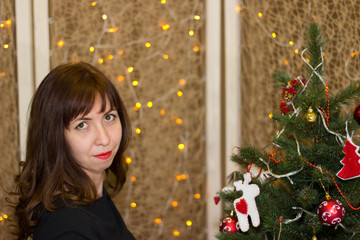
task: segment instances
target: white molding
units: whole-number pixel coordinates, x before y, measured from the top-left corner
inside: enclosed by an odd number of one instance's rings
[[[49,13],[48,0],[33,0],[33,5],[34,27],[34,50],[35,72],[35,80],[36,88],[40,84],[44,77],[49,73],[50,69],[50,54],[49,31]]]
[[[26,136],[27,130],[27,117],[28,107],[32,97],[34,91],[33,66],[33,52],[32,29],[32,12],[31,1],[17,0],[15,1],[16,19],[16,33],[17,55],[17,69],[18,87],[19,121],[20,161],[24,161],[25,157]]]
[[[206,136],[207,142],[206,146],[207,178],[207,194],[206,198],[207,202],[207,220],[208,240],[212,240],[216,239],[214,235],[218,232],[220,219],[222,210],[221,205],[215,205],[213,198],[221,188],[221,137],[220,133],[221,125],[220,117],[221,99],[221,37],[221,1],[206,0],[206,5],[206,81]]]
[[[241,122],[241,118],[240,114],[241,110],[241,101],[240,94],[241,96],[240,86],[241,78],[240,71],[241,63],[240,55],[241,51],[240,47],[240,18],[239,14],[235,9],[240,5],[239,0],[225,0],[224,12],[225,22],[225,82],[226,80],[225,89],[226,112],[225,129],[226,147],[225,175],[227,176],[236,170],[236,164],[230,160],[232,153],[236,151],[235,147],[240,147],[241,141],[240,130]]]

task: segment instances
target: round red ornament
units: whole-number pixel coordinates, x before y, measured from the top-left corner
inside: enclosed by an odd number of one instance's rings
[[[224,218],[220,224],[220,232],[229,233],[234,233],[239,231],[239,226],[237,217],[233,216],[229,216],[225,218]]]
[[[329,199],[322,202],[319,206],[317,212],[321,222],[325,225],[328,226],[334,226],[340,223],[343,219],[345,215],[345,209],[341,202],[337,200],[333,199]]]
[[[358,105],[355,109],[353,114],[353,118],[355,119],[358,124],[360,124],[360,105]]]

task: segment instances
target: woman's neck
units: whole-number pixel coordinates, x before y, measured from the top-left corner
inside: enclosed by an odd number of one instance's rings
[[[89,174],[88,172],[88,175],[93,182],[95,186],[97,194],[98,199],[99,198],[102,197],[103,193],[103,185],[104,177],[104,173],[100,174]]]

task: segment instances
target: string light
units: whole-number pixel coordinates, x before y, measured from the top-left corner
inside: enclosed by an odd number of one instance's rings
[[[193,30],[189,30],[189,36],[194,36],[194,31]]]
[[[187,219],[186,224],[187,226],[191,226],[192,225],[192,221],[188,220]]]
[[[177,94],[180,98],[183,94],[183,92],[179,90],[178,92],[177,90]]]
[[[164,31],[169,29],[170,27],[170,25],[168,24],[163,25],[161,26]]]
[[[103,14],[102,17],[103,20],[107,20],[107,15],[105,14]]]
[[[59,47],[62,47],[64,44],[65,43],[61,40],[60,39],[57,43],[58,48]]]
[[[294,52],[296,53],[294,54],[297,54],[299,53],[299,50],[297,49],[296,48]]]
[[[9,45],[8,44],[4,44],[3,47],[4,49],[8,49],[9,47]]]
[[[136,177],[132,176],[131,179],[132,182],[135,182],[136,181]]]
[[[238,14],[242,9],[242,7],[240,6],[236,6],[235,10]]]
[[[133,72],[134,68],[132,67],[128,67],[127,71],[130,73]]]
[[[94,47],[90,47],[89,50],[90,52],[94,52],[95,50],[95,48]]]
[[[136,80],[135,79],[132,83],[133,86],[138,86],[139,82]]]
[[[162,222],[161,218],[155,218],[155,220],[154,220],[156,224],[158,224],[162,223]]]
[[[140,134],[141,132],[141,131],[138,127],[136,130],[136,134]]]
[[[96,2],[94,0],[91,4],[91,6],[95,6],[96,4]]]
[[[4,77],[6,75],[5,72],[1,72],[1,77]]]
[[[10,19],[6,21],[6,23],[9,27],[11,25],[12,21]]]
[[[275,32],[273,32],[272,35],[273,38],[276,38],[277,36]]]
[[[186,84],[186,80],[184,79],[180,79],[179,81],[179,85],[182,86],[184,86]]]
[[[125,54],[124,53],[123,50],[119,50],[118,54],[121,55]]]
[[[147,48],[151,47],[151,43],[150,42],[146,42],[145,45]]]
[[[293,46],[294,44],[294,42],[293,41],[289,41],[289,45]]]
[[[117,79],[120,83],[121,82],[124,80],[124,76],[122,75],[118,75]]]
[[[196,20],[200,20],[200,16],[198,15],[194,15],[194,19]]]
[[[166,4],[166,0],[161,0],[161,4]]]
[[[173,206],[171,207],[177,207],[178,206],[178,202],[176,201],[172,201],[171,205]]]
[[[198,52],[199,51],[199,47],[198,46],[194,46],[193,49],[194,52]]]
[[[110,60],[113,59],[113,55],[108,55],[108,59]]]
[[[176,123],[180,125],[181,123],[182,125],[182,119],[178,118],[176,119]]]
[[[161,109],[160,112],[161,115],[165,115],[166,111],[163,109]]]
[[[187,176],[184,174],[182,174],[181,177],[182,180],[186,180]]]
[[[258,14],[259,19],[260,17],[261,19],[263,15],[260,11]]]
[[[148,102],[147,104],[148,108],[152,108],[153,104],[152,102]]]
[[[132,208],[134,208],[138,205],[134,202],[132,202],[131,205]]]
[[[351,57],[355,57],[356,56],[356,52],[352,52],[351,55]]]
[[[130,157],[127,157],[125,160],[127,164],[131,164],[132,160]]]
[[[181,144],[178,145],[178,149],[180,150],[184,150],[185,146],[185,145],[181,143]]]
[[[284,60],[284,64],[287,65],[290,63],[286,60]]]
[[[194,196],[195,199],[200,199],[201,197],[202,196],[198,193],[197,192]]]
[[[138,102],[134,105],[138,108],[142,107],[141,106],[141,103],[139,102]]]
[[[166,54],[164,54],[163,57],[165,60],[169,58],[170,57]]]
[[[98,61],[99,64],[102,64],[104,61],[101,57]]]
[[[181,179],[181,175],[177,175],[176,178],[177,181],[181,181],[182,177]]]
[[[174,230],[173,233],[174,236],[176,237],[180,235],[180,232],[178,230]]]

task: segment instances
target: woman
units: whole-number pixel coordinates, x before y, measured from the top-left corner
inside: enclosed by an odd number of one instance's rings
[[[81,62],[58,66],[47,75],[38,88],[33,98],[29,118],[26,158],[21,172],[17,179],[17,189],[16,194],[20,197],[15,209],[15,216],[19,226],[18,239],[26,239],[31,235],[34,240],[47,239],[134,239],[133,235],[128,231],[120,215],[103,185],[104,181],[114,193],[118,193],[126,180],[126,166],[123,155],[128,143],[130,135],[130,127],[128,117],[123,103],[115,88],[107,77],[96,68],[86,63]]]

